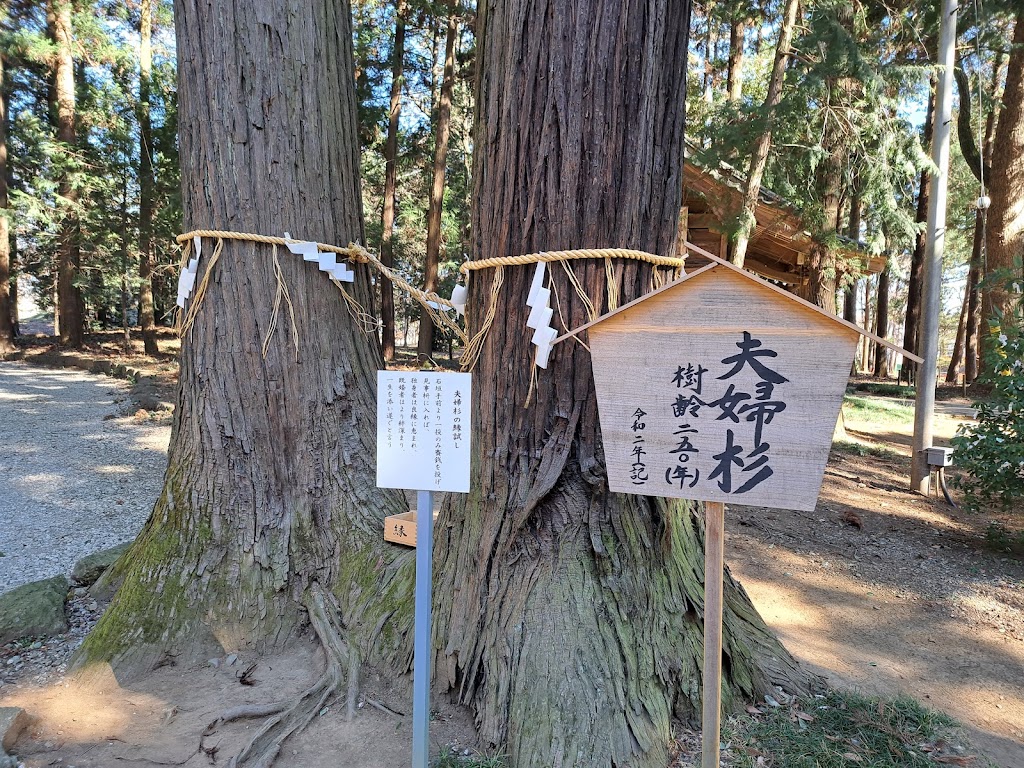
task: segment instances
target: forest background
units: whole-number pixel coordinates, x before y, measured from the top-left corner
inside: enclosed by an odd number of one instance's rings
[[[928,152],[938,20],[936,10],[905,2],[707,2],[694,6],[688,55],[687,136],[692,157],[707,169],[730,164],[744,174],[757,141],[769,137],[763,183],[799,213],[822,254],[811,264],[814,301],[916,352],[930,165]],[[56,330],[65,345],[80,346],[90,330],[122,328],[126,345],[139,332],[149,353],[156,353],[156,327],[172,324],[179,252],[173,238],[181,230],[174,29],[170,4],[161,0],[73,2],[15,0],[1,4],[0,271],[0,293],[0,351],[10,348],[19,326],[17,292],[32,289],[40,306],[54,309]],[[354,0],[352,5],[367,245],[411,282],[448,295],[469,252],[476,8],[460,2]],[[950,185],[947,247],[944,253],[940,352],[950,380],[977,378],[986,316],[999,309],[985,302],[984,278],[1003,279],[1021,242],[1021,218],[979,209],[977,201],[1001,183],[1013,199],[997,199],[995,205],[1020,211],[1024,190],[1009,183],[1023,163],[1021,109],[1002,110],[1008,71],[1019,70],[1024,52],[1010,43],[1022,11],[1006,0],[978,1],[961,9],[957,56],[957,128]],[[452,352],[453,338],[418,332],[419,306],[384,281],[377,283],[385,359],[420,338],[420,355]],[[841,235],[859,241],[865,250],[888,258],[888,270],[864,279],[843,267],[838,246]],[[895,375],[896,360],[864,344],[858,366],[879,375]],[[781,33],[793,35],[780,88],[769,94]],[[727,224],[734,250],[744,230],[741,210]]]

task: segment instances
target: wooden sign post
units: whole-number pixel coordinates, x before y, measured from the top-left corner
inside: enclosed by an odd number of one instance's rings
[[[785,509],[813,510],[816,504],[851,364],[860,335],[864,334],[914,360],[919,358],[759,278],[688,244],[711,264],[571,332],[554,343],[588,330],[609,486],[611,491],[705,501],[705,643],[703,693],[703,768],[717,768],[719,760],[722,630],[724,519],[725,502]]]
[[[417,540],[415,597],[412,768],[429,768],[429,699],[431,675],[433,501],[434,491],[468,493],[470,484],[470,451],[471,375],[467,373],[440,373],[424,371],[379,371],[378,376],[377,405],[377,487],[417,490],[416,536]]]
[[[718,768],[720,760],[722,644],[724,556],[724,523],[725,505],[720,502],[705,502],[705,567],[704,634],[702,724],[702,768]]]

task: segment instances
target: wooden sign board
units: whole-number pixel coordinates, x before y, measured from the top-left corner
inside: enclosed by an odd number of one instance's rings
[[[859,333],[758,280],[723,265],[712,264],[667,288],[589,326],[589,333],[609,484],[617,492],[802,510],[815,508]]]
[[[421,371],[379,371],[377,399],[377,487],[429,491],[468,492],[470,484],[470,428],[471,374]]]

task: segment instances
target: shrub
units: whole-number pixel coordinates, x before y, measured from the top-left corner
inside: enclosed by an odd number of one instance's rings
[[[993,324],[991,341],[986,352],[985,372],[978,381],[991,388],[990,396],[974,404],[978,410],[978,424],[961,426],[953,442],[956,462],[966,474],[955,482],[964,491],[966,508],[976,510],[982,505],[996,503],[1008,510],[1024,511],[1024,326],[1020,300],[1014,304],[1014,316],[1005,319],[1001,326]],[[1020,283],[1012,283],[1012,294],[1020,295]]]

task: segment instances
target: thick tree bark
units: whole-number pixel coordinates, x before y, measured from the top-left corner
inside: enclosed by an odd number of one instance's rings
[[[546,370],[538,370],[529,407],[532,355],[525,303],[534,272],[533,266],[504,268],[496,316],[474,373],[474,484],[470,494],[442,508],[437,545],[437,685],[476,709],[482,740],[499,746],[516,768],[664,767],[673,715],[692,722],[700,709],[702,529],[691,503],[609,493],[589,353],[581,343],[558,345]],[[472,252],[475,259],[566,248],[620,246],[673,254],[682,185],[685,74],[689,4],[686,0],[532,5],[525,0],[480,4]],[[807,685],[807,679],[760,619],[740,586],[726,577],[725,706],[761,693],[773,680],[789,687]],[[562,326],[576,327],[589,317],[561,265],[552,265],[551,277]],[[616,296],[622,303],[650,290],[653,274],[648,264],[615,263]],[[605,264],[581,260],[570,265],[586,292],[605,307]],[[497,273],[479,270],[470,281],[470,325],[479,324]]]
[[[787,0],[783,12],[776,52],[766,97],[761,110],[765,123],[764,131],[755,140],[748,166],[739,221],[738,235],[731,254],[731,260],[739,267],[743,266],[750,238],[756,225],[755,213],[761,185],[770,150],[776,110],[781,100],[787,61],[791,47],[800,0]]]
[[[988,213],[987,244],[987,277],[1000,270],[1012,271],[1021,277],[1021,260],[1024,256],[1024,7],[1018,11],[1013,40],[1014,47],[1009,58],[1000,114],[995,132],[994,145],[997,149],[992,155],[991,206]],[[1008,315],[1011,301],[1018,300],[997,278],[983,294],[983,319],[992,324],[997,324]]]
[[[438,105],[432,185],[428,207],[426,248],[424,272],[424,291],[436,292],[441,239],[441,227],[447,155],[450,132],[450,121],[455,69],[455,48],[458,26],[457,6],[453,1],[449,7],[443,74]],[[419,361],[423,363],[433,354],[434,326],[426,310],[421,308],[419,327],[418,354]]]
[[[153,0],[142,0],[140,8],[140,74],[138,116],[140,129],[139,142],[140,161],[139,174],[140,195],[139,220],[139,273],[140,283],[139,316],[145,354],[158,355],[153,297],[153,261],[152,236],[154,205],[154,175],[151,112],[152,40]]]
[[[742,97],[743,77],[743,72],[745,57],[744,49],[746,32],[746,19],[741,16],[734,19],[730,28],[730,42],[727,72],[727,88],[729,101],[739,102]]]
[[[403,496],[374,488],[375,371],[383,364],[375,338],[360,331],[338,289],[317,268],[284,250],[250,242],[226,241],[193,328],[182,340],[179,392],[164,488],[151,516],[130,552],[114,568],[124,584],[79,653],[78,664],[110,659],[121,679],[146,671],[167,652],[202,658],[208,647],[270,649],[285,642],[301,630],[312,593],[332,592],[349,647],[361,657],[403,669],[408,662],[412,560],[382,542],[382,516],[407,510]],[[184,226],[292,236],[331,243],[360,242],[363,233],[349,8],[332,0],[295,0],[229,5],[177,0],[175,7],[179,63],[180,132]],[[259,351],[271,323],[276,289],[275,254],[295,311],[297,349],[287,308],[282,306],[266,358]],[[368,269],[357,265],[352,295],[366,307],[372,299]],[[215,243],[206,241],[199,271],[208,270]]]
[[[921,297],[926,239],[926,234],[923,226],[927,221],[931,176],[927,169],[921,171],[915,221],[921,228],[917,234],[911,260],[904,330],[903,347],[908,351],[916,354],[918,350],[918,334],[921,312]],[[923,143],[925,147],[930,146],[933,128],[935,83],[933,76],[930,90],[924,130]],[[904,357],[899,378],[905,378],[908,384],[916,380],[916,363]]]
[[[7,119],[7,97],[6,62],[4,56],[0,53],[0,355],[15,351],[11,282],[11,266],[10,249],[11,237],[8,213],[9,204],[7,182],[7,143],[6,139]]]
[[[70,169],[65,168],[58,186],[58,195],[63,198],[59,242],[56,317],[61,344],[77,349],[83,342],[84,320],[84,305],[81,290],[75,283],[79,279],[80,265],[79,227],[77,210],[78,194],[72,182]],[[72,0],[49,0],[53,21],[53,40],[56,50],[53,57],[57,124],[57,137],[69,157],[76,152],[76,91],[73,53]]]
[[[385,164],[385,180],[382,216],[382,233],[380,259],[385,266],[392,267],[394,263],[394,246],[393,241],[397,176],[398,136],[400,116],[404,57],[406,0],[398,0],[396,7],[395,30],[392,58],[392,76],[389,113],[389,122],[384,154]],[[391,362],[395,353],[395,306],[393,285],[387,277],[379,276],[381,290],[381,326],[384,359]]]
[[[887,257],[884,269],[879,275],[876,309],[875,326],[875,335],[883,339],[888,338],[890,275],[890,259]],[[889,376],[887,348],[876,341],[873,374],[876,378],[885,378]]]

